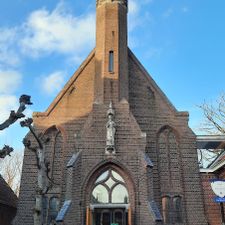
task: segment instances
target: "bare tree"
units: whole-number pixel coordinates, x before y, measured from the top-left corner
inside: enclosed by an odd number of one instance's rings
[[[5,145],[0,151],[0,158],[4,158],[8,155],[9,156],[11,156],[11,152],[13,152],[13,148],[7,145]]]
[[[41,134],[37,134],[33,126],[32,125],[33,121],[31,118],[27,118],[29,119],[26,119],[20,123],[22,127],[26,127],[29,128],[30,132],[33,136],[36,141],[36,145],[32,145],[31,141],[29,139],[25,138],[23,141],[25,147],[35,153],[36,157],[37,166],[38,174],[37,181],[36,197],[36,201],[34,211],[34,225],[45,225],[46,223],[44,216],[45,212],[45,207],[43,203],[46,196],[48,192],[52,187],[54,183],[54,182],[50,177],[50,162],[46,160],[45,151],[45,146],[46,144],[50,139]]]
[[[18,197],[20,188],[20,183],[22,168],[23,157],[23,153],[19,152],[14,152],[11,157],[8,157],[1,161],[0,168],[0,172],[2,176],[11,188],[15,193]]]
[[[17,111],[12,110],[10,114],[8,119],[7,119],[2,123],[0,125],[0,131],[5,129],[7,128],[14,123],[19,119],[20,119],[26,116],[23,113],[26,108],[26,105],[32,105],[32,102],[30,100],[31,97],[27,95],[21,95],[20,99],[19,100],[20,105]],[[7,145],[6,145],[1,149],[0,150],[0,158],[5,158],[8,154],[10,157],[10,154],[13,150],[14,149]]]
[[[204,114],[206,120],[205,121],[201,126],[201,130],[208,132],[206,133],[217,134],[225,134],[225,94],[222,94],[218,99],[215,104],[210,104],[206,102],[199,106],[202,110]]]
[[[30,100],[30,96],[26,95],[22,95],[19,100],[20,105],[17,111],[15,112],[13,109],[11,112],[8,119],[6,120],[1,124],[0,125],[0,130],[3,130],[8,127],[14,123],[19,119],[25,117],[25,114],[24,116],[23,112],[26,108],[26,105],[32,105],[31,101]]]
[[[209,103],[205,102],[201,105],[199,107],[203,112],[205,117],[205,121],[201,125],[200,130],[201,130],[207,133],[215,135],[225,135],[225,94],[221,94],[221,95],[217,100],[215,103]],[[200,167],[204,167],[208,165],[218,157],[225,149],[224,148],[224,144],[223,146],[219,146],[221,147],[217,149],[199,149],[198,151]]]

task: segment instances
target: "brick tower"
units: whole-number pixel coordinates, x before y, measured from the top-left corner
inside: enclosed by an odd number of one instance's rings
[[[127,0],[97,0],[96,8],[97,12],[96,21],[96,47],[78,69],[45,112],[33,114],[35,129],[51,139],[45,146],[45,155],[50,162],[51,176],[55,184],[49,189],[44,203],[46,210],[44,216],[46,224],[51,224],[56,219],[64,225],[145,225],[168,224],[191,225],[206,225],[203,207],[203,200],[196,151],[196,137],[188,126],[188,113],[177,111],[131,51],[127,45]],[[34,153],[25,148],[20,198],[17,217],[14,224],[19,225],[33,225],[33,210],[35,203],[35,194],[37,179],[37,167]],[[34,143],[32,136],[28,133],[28,137]]]
[[[100,102],[118,101],[123,98],[128,99],[128,61],[127,38],[127,1],[123,0],[119,0],[115,1],[111,0],[97,0],[96,37],[96,47],[95,51],[96,69],[96,84],[98,87],[96,90],[96,100]]]

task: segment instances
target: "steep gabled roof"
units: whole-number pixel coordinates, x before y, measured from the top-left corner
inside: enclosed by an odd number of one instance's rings
[[[88,64],[93,58],[95,55],[95,49],[93,49],[86,59],[83,62],[77,70],[66,84],[63,89],[62,89],[54,100],[50,105],[46,111],[44,112],[34,112],[33,116],[48,116],[57,105],[64,96],[69,90],[73,84],[78,78],[82,72]]]
[[[35,117],[36,115],[37,117],[48,116],[54,109],[66,94],[71,88],[76,80],[79,78],[83,71],[95,56],[95,49],[93,49],[89,55],[70,79],[51,104],[45,112],[36,112],[32,115]],[[146,78],[153,89],[158,95],[165,103],[170,109],[170,110],[176,114],[181,114],[186,116],[189,114],[186,112],[179,112],[174,106],[163,92],[152,78],[140,62],[128,47],[128,54],[131,59],[139,68],[142,72],[142,73]]]
[[[17,208],[17,204],[18,200],[17,196],[15,194],[6,182],[0,174],[0,204],[2,204],[7,205],[12,207]]]
[[[155,92],[159,93],[158,94],[171,110],[175,113],[179,113],[172,103],[171,102],[163,92],[152,78],[148,72],[141,63],[130,49],[128,49],[128,52],[129,56],[137,65],[145,76],[147,80],[148,80]]]

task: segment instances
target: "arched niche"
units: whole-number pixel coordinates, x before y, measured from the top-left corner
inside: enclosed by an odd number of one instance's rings
[[[62,170],[63,166],[64,154],[64,148],[65,138],[64,131],[60,128],[54,125],[46,129],[43,133],[44,138],[49,138],[49,140],[45,145],[45,154],[47,159],[50,163],[50,177],[54,182],[55,186],[60,186],[61,184],[63,171]]]
[[[161,192],[163,193],[167,193],[171,191],[171,190],[175,191],[179,193],[182,191],[182,182],[181,165],[182,161],[180,153],[179,136],[178,132],[173,128],[170,126],[166,125],[159,129],[157,136],[158,164],[158,168],[160,180]]]
[[[105,216],[109,214],[118,214],[118,217],[122,212],[127,221],[123,224],[130,224],[133,219],[133,214],[131,213],[135,211],[135,188],[133,180],[131,175],[128,170],[120,165],[113,162],[107,162],[95,168],[89,175],[85,181],[82,195],[84,199],[84,205],[86,209],[91,209],[85,213],[84,218],[90,218],[96,219],[96,213],[103,213],[102,210],[107,210],[103,212],[106,212]],[[86,224],[89,224],[86,220]],[[110,222],[115,222],[114,220]],[[117,210],[121,210],[120,212]]]

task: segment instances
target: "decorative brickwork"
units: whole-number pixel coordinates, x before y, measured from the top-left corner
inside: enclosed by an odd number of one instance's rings
[[[127,211],[127,223],[119,225],[149,225],[162,224],[160,212],[162,213],[162,196],[179,197],[175,199],[178,203],[173,205],[181,205],[182,219],[181,225],[206,225],[203,204],[203,199],[198,168],[196,150],[196,137],[188,126],[188,112],[178,112],[162,92],[127,46],[127,11],[120,3],[126,4],[126,1],[103,1],[109,3],[97,8],[97,30],[96,47],[63,89],[45,113],[34,113],[35,128],[49,136],[51,140],[46,147],[52,170],[51,175],[55,182],[50,193],[55,194],[60,200],[60,207],[67,200],[73,201],[64,219],[64,225],[92,225],[91,220],[96,220],[100,205],[93,205],[91,201],[91,195],[94,183],[99,175],[110,168],[117,172],[124,179],[129,195],[129,204],[121,204],[117,207]],[[19,209],[15,223],[17,225],[31,225],[36,183],[36,172],[35,157],[33,153],[25,150]],[[115,114],[113,121],[115,125],[114,142],[115,154],[106,154],[107,136],[106,125],[108,121],[107,112],[111,101]],[[79,157],[71,168],[66,168],[73,155],[78,153]],[[109,54],[113,50],[113,74],[109,66]],[[108,211],[113,210],[116,205],[105,205]]]
[[[172,194],[182,194],[183,190],[182,189],[181,165],[181,158],[179,152],[179,147],[177,139],[173,132],[171,128],[167,127],[165,127],[160,131],[158,139],[158,151],[159,149],[158,159],[160,179],[161,193],[167,195],[171,193]]]
[[[119,3],[127,7],[127,0],[96,0],[97,7],[98,6],[99,6],[105,3],[113,3],[111,2]]]

